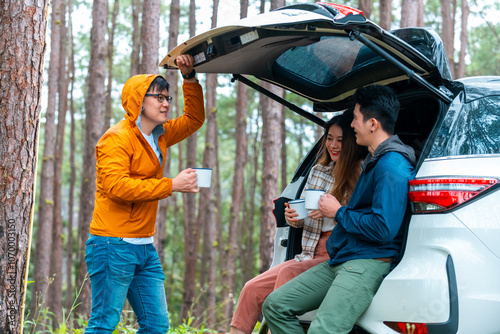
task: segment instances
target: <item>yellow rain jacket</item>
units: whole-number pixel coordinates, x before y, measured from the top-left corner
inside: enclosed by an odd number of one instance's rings
[[[97,170],[95,206],[89,232],[95,235],[115,237],[143,238],[153,236],[155,232],[155,224],[158,200],[168,197],[172,194],[172,179],[162,177],[167,148],[181,141],[199,129],[203,124],[205,117],[202,89],[198,82],[184,82],[183,86],[184,104],[184,114],[178,118],[156,127],[153,131],[153,135],[157,140],[161,152],[160,161],[142,134],[136,122],[141,112],[142,101],[151,83],[158,75],[135,75],[127,81],[122,92],[122,104],[126,112],[125,119],[110,128],[101,138],[96,146],[96,164]]]

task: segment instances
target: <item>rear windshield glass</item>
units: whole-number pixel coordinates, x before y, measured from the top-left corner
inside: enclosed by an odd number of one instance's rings
[[[454,103],[446,115],[429,155],[430,158],[465,155],[484,154],[500,154],[500,96],[488,96],[466,103]]]
[[[357,40],[353,41],[346,37],[330,36],[325,36],[315,43],[310,45],[292,48],[282,54],[276,61],[281,73],[285,72],[296,77],[300,77],[311,84],[322,86],[330,86],[339,79],[360,68],[384,61],[384,59],[372,51]],[[341,63],[337,59],[342,59]]]

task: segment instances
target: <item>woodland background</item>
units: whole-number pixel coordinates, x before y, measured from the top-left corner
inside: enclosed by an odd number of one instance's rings
[[[126,80],[136,73],[159,73],[165,75],[171,86],[171,117],[177,117],[182,111],[181,81],[176,71],[165,72],[157,65],[170,49],[194,35],[219,25],[286,5],[313,1],[271,0],[170,0],[93,0],[12,1],[2,0],[0,7],[0,108],[2,115],[0,130],[0,219],[0,245],[3,249],[0,261],[0,333],[18,333],[22,322],[27,332],[77,329],[83,327],[90,311],[90,288],[84,261],[84,247],[93,210],[95,186],[95,167],[94,146],[106,129],[124,117],[119,94]],[[239,292],[246,281],[271,265],[275,230],[272,202],[286,186],[304,155],[322,133],[306,120],[240,83],[232,84],[228,75],[198,75],[205,94],[207,120],[202,129],[182,143],[170,148],[164,175],[172,177],[187,167],[199,166],[214,168],[213,186],[196,194],[175,194],[159,203],[155,241],[166,276],[165,283],[172,327],[187,323],[193,326],[227,331]],[[340,2],[363,10],[366,16],[386,29],[413,26],[432,27],[442,37],[455,78],[479,75],[500,75],[500,5],[499,1],[459,0],[360,0]],[[306,109],[312,108],[306,100],[267,85],[273,92]],[[123,322],[131,324],[126,331],[137,328],[127,304]],[[22,45],[29,36],[34,39]]]

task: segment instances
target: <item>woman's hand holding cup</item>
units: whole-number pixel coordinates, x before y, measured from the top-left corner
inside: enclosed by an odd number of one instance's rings
[[[304,226],[304,224],[303,220],[296,218],[299,216],[298,215],[294,209],[291,209],[288,203],[285,203],[285,219],[288,224],[293,227],[300,228]]]

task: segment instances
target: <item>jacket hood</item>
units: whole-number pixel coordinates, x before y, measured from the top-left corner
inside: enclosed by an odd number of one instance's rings
[[[394,135],[389,138],[380,144],[375,151],[373,156],[369,153],[362,166],[364,170],[370,163],[375,162],[383,155],[389,152],[397,152],[401,154],[414,166],[416,165],[416,158],[415,153],[413,148],[405,144],[401,141],[397,135]]]
[[[136,122],[141,113],[141,108],[144,97],[149,88],[150,85],[154,79],[161,75],[151,74],[143,74],[139,75],[136,75],[127,80],[123,88],[121,97],[122,101],[122,106],[126,112],[124,117],[134,123]]]

